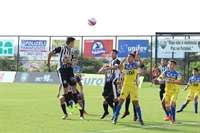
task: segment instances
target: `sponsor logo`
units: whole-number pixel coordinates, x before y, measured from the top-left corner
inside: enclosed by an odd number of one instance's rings
[[[106,50],[103,43],[100,41],[95,41],[92,45],[91,50],[91,54],[95,56],[101,56],[102,54],[106,54]]]
[[[26,82],[26,81],[28,78],[28,73],[22,73],[21,78],[20,77],[21,82]]]

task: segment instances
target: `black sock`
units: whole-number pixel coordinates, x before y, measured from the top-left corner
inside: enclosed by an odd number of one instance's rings
[[[115,105],[114,109],[116,110],[118,104],[118,100],[116,103],[115,101]]]
[[[108,113],[108,104],[103,104],[104,112],[107,113]]]
[[[133,108],[134,116],[137,117],[137,115],[134,103],[132,101],[133,105]]]
[[[77,103],[77,93],[73,93],[73,99],[75,103],[76,105]]]
[[[125,112],[129,112],[129,110],[130,98],[127,98],[125,104]]]
[[[80,111],[80,117],[83,117],[84,108],[78,111]]]
[[[64,94],[65,101],[68,107],[69,105],[70,107],[69,102],[69,98],[68,94]]]
[[[65,104],[62,104],[61,107],[64,114],[67,114],[66,108]]]
[[[105,99],[110,107],[113,108],[114,108],[113,102],[112,99],[108,98],[106,99]]]

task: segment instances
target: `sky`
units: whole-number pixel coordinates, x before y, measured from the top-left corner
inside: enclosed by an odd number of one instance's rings
[[[0,35],[96,35],[94,36],[103,35],[153,35],[157,32],[200,32],[200,0],[0,0]],[[92,17],[96,17],[97,23],[94,27],[87,24],[87,20]]]

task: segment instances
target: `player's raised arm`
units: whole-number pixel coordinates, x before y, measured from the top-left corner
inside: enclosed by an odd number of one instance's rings
[[[164,79],[166,75],[165,74],[166,71],[162,73],[157,79],[160,83],[161,83],[163,79]]]
[[[121,71],[122,70],[123,64],[126,60],[128,58],[124,58],[120,63],[118,67]]]
[[[137,61],[138,59],[138,61],[137,65],[140,66],[143,64],[141,59],[140,56],[140,50],[139,48],[136,52],[136,56],[135,54]]]
[[[50,66],[50,61],[53,54],[60,53],[61,51],[61,47],[56,47],[56,48],[49,52],[46,65],[49,66]]]
[[[104,68],[108,66],[105,65],[103,66],[102,67],[98,72],[100,74],[101,74],[105,71]]]
[[[147,71],[147,67],[143,64],[140,66],[141,70],[141,71],[136,74],[142,75],[140,74],[145,74]]]

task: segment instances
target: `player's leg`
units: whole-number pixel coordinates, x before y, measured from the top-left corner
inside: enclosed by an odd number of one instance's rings
[[[82,103],[84,109],[83,113],[84,111],[84,114],[88,114],[85,110],[85,101],[84,92],[80,93],[80,95]]]
[[[111,84],[110,88],[112,88],[111,93],[112,91],[113,96],[114,106],[113,113],[113,117],[115,112],[117,105],[118,107],[118,101],[117,88],[117,82],[116,84],[117,79],[116,79],[112,81]],[[112,119],[113,119],[113,118],[112,117]]]
[[[104,117],[107,116],[109,113],[107,107],[108,109],[108,105],[113,109],[114,108],[113,103],[113,101],[109,95],[110,93],[110,87],[109,89],[110,83],[108,82],[106,82],[104,86],[104,89],[102,95],[104,97],[103,104],[104,112],[102,116],[101,115],[100,119],[106,118]]]
[[[133,121],[137,121],[137,114],[136,109],[134,103],[135,102],[132,102],[133,106],[133,113],[134,111]]]
[[[128,96],[125,101],[125,111],[121,117],[121,118],[125,118],[126,116],[130,114],[129,109],[130,100],[130,96]]]
[[[83,109],[79,109],[80,113],[80,119],[83,120],[84,120],[84,107],[82,103],[82,99],[80,95],[80,94],[77,95],[78,103],[82,108]]]
[[[69,103],[72,102],[73,104],[73,97],[72,92],[68,92],[68,97]],[[72,106],[69,104],[69,106],[67,106],[67,111],[70,113],[68,114],[73,114],[74,111]]]
[[[73,100],[75,104],[75,108],[78,108],[79,110],[83,108],[78,104],[77,95],[76,82],[76,78],[75,80],[74,74],[72,69],[69,70],[67,76],[68,74],[67,79],[69,83],[72,88]]]
[[[129,90],[127,89],[126,89],[123,85],[122,90],[120,94],[120,99],[116,108],[113,120],[113,124],[116,124],[117,122],[118,116],[121,109],[122,103],[123,105],[124,99],[126,99],[127,98],[129,94]]]
[[[187,105],[188,105],[191,100],[193,100],[194,96],[195,93],[190,91],[188,94],[186,101],[183,103],[180,109],[176,111],[177,113],[182,112]]]
[[[171,93],[166,92],[164,95],[162,102],[162,104],[165,103],[163,107],[164,113],[165,111],[166,117],[163,119],[166,121],[168,121],[172,119],[171,113],[170,102]]]
[[[176,118],[175,120],[176,112],[176,102],[178,95],[178,93],[173,93],[171,96],[171,100],[170,104],[171,108],[172,122],[172,124],[175,124]]]
[[[160,84],[160,89],[159,94],[161,102],[163,99],[163,97],[165,92],[164,88],[165,90],[165,84]],[[163,104],[160,106],[163,107]]]
[[[132,91],[131,89],[130,97],[132,101],[133,102],[138,116],[138,120],[143,127],[144,125],[144,123],[142,119],[142,115],[140,106],[138,100],[138,89],[133,89]],[[134,87],[137,88],[137,86]]]
[[[69,116],[68,115],[66,109],[65,102],[64,104],[65,100],[64,96],[63,94],[60,98],[60,103],[62,110],[64,114],[62,118],[63,119],[67,119],[65,118]]]
[[[66,73],[63,69],[59,69],[60,74],[59,72],[61,78],[63,89],[64,87],[64,98],[68,108],[70,108],[69,102],[68,89],[68,85]]]
[[[194,98],[194,105],[195,113],[198,114],[198,98],[199,92],[196,92]]]

